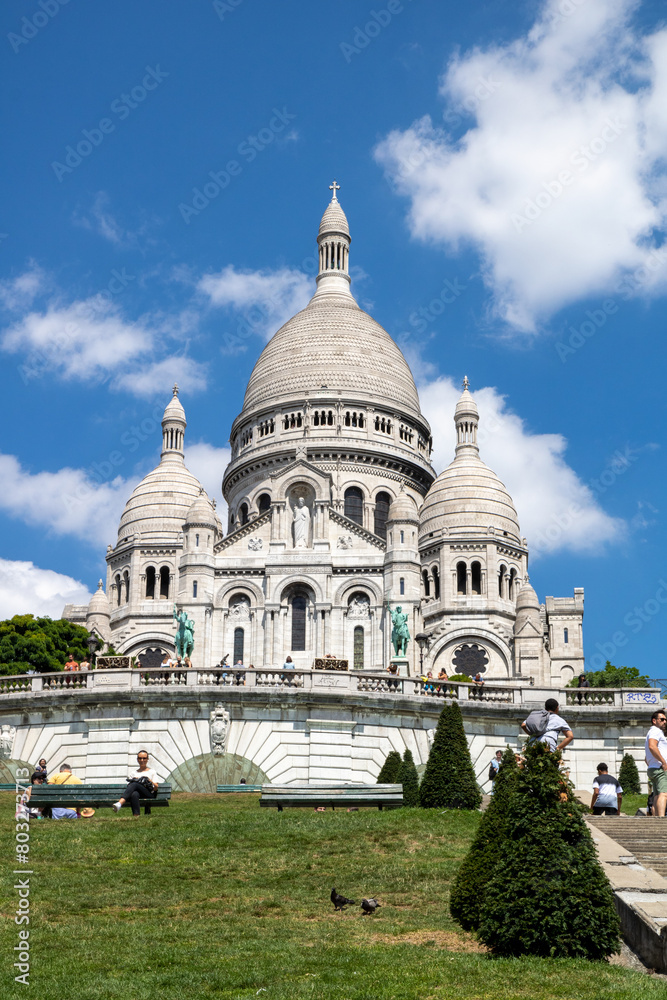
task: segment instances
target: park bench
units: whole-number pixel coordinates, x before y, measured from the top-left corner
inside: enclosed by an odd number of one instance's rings
[[[262,785],[246,784],[219,784],[216,789],[217,793],[253,792],[260,792],[262,789]]]
[[[15,791],[16,789],[16,782],[12,783],[0,783],[0,792]],[[28,783],[28,779],[20,779],[18,783],[20,787],[24,786]]]
[[[45,806],[76,809],[86,807],[100,808],[112,806],[122,796],[127,784],[117,784],[49,785],[35,785],[32,789],[30,801],[31,806],[41,807]],[[141,798],[140,803],[146,812],[150,812],[152,807],[168,807],[171,794],[171,785],[160,783],[157,798]]]
[[[367,806],[375,806],[379,809],[401,807],[403,803],[403,791],[402,784],[352,784],[342,785],[318,783],[301,786],[290,785],[264,784],[261,789],[260,807],[277,807],[278,811],[282,811],[284,807],[318,807],[345,808]]]

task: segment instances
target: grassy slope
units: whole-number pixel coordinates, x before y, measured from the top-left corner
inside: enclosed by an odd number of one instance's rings
[[[253,997],[278,998],[337,998],[341,1000],[439,998],[623,1000],[664,997],[664,985],[617,967],[548,960],[493,961],[477,951],[473,939],[460,933],[448,914],[448,885],[478,823],[478,814],[416,810],[323,813],[259,810],[256,796],[175,796],[171,807],[139,822],[100,809],[91,821],[35,822],[31,828],[33,991],[42,1000],[116,998],[161,1000]],[[2,984],[4,997],[25,996],[25,987],[12,984],[11,950],[16,941],[11,875],[3,888]],[[375,917],[363,917],[357,907],[336,915],[327,897],[332,885],[354,898],[375,893],[384,905]],[[11,795],[0,796],[4,830],[12,814]]]

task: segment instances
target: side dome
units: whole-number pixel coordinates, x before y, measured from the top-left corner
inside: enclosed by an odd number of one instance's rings
[[[449,466],[439,475],[430,487],[420,511],[420,539],[444,529],[454,537],[494,533],[507,538],[517,544],[521,544],[518,516],[509,492],[496,474],[481,460],[477,443],[478,415],[477,407],[469,391],[467,377],[464,381],[464,391],[457,405],[454,417],[457,431],[456,456]]]
[[[184,524],[185,527],[192,526],[210,527],[217,530],[218,520],[212,504],[203,490],[188,511]]]
[[[392,521],[411,521],[417,523],[419,520],[419,515],[417,510],[417,506],[413,498],[402,489],[398,495],[392,502],[389,508],[387,519],[388,523]]]
[[[100,578],[98,582],[98,589],[93,595],[88,605],[87,616],[89,619],[95,616],[101,615],[107,618],[110,616],[110,607],[108,599],[103,586],[103,582]]]
[[[517,614],[521,611],[530,612],[535,611],[540,612],[540,604],[536,592],[530,583],[526,581],[521,588],[517,596],[516,607]]]
[[[204,493],[201,483],[184,465],[184,436],[186,425],[185,413],[178,397],[178,386],[174,385],[172,398],[165,410],[162,422],[163,445],[160,464],[147,475],[134,490],[124,509],[119,526],[118,543],[138,533],[143,539],[173,542],[182,530],[187,515],[194,502]]]

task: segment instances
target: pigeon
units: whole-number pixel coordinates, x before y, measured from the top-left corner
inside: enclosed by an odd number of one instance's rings
[[[374,914],[377,908],[381,905],[376,899],[372,898],[367,899],[365,897],[362,901],[361,906],[363,912],[362,915],[370,914],[368,915]]]
[[[342,911],[346,905],[354,905],[355,901],[347,898],[337,892],[335,888],[332,888],[330,897],[331,901],[334,905],[336,911]]]

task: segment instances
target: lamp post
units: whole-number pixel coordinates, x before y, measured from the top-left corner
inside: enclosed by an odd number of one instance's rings
[[[98,638],[94,631],[91,631],[86,641],[88,647],[91,664],[91,670],[94,665],[94,654],[100,648],[100,643]]]
[[[420,674],[423,674],[423,667],[424,651],[427,650],[430,644],[430,635],[424,632],[416,633],[415,640],[419,644],[420,654]]]

